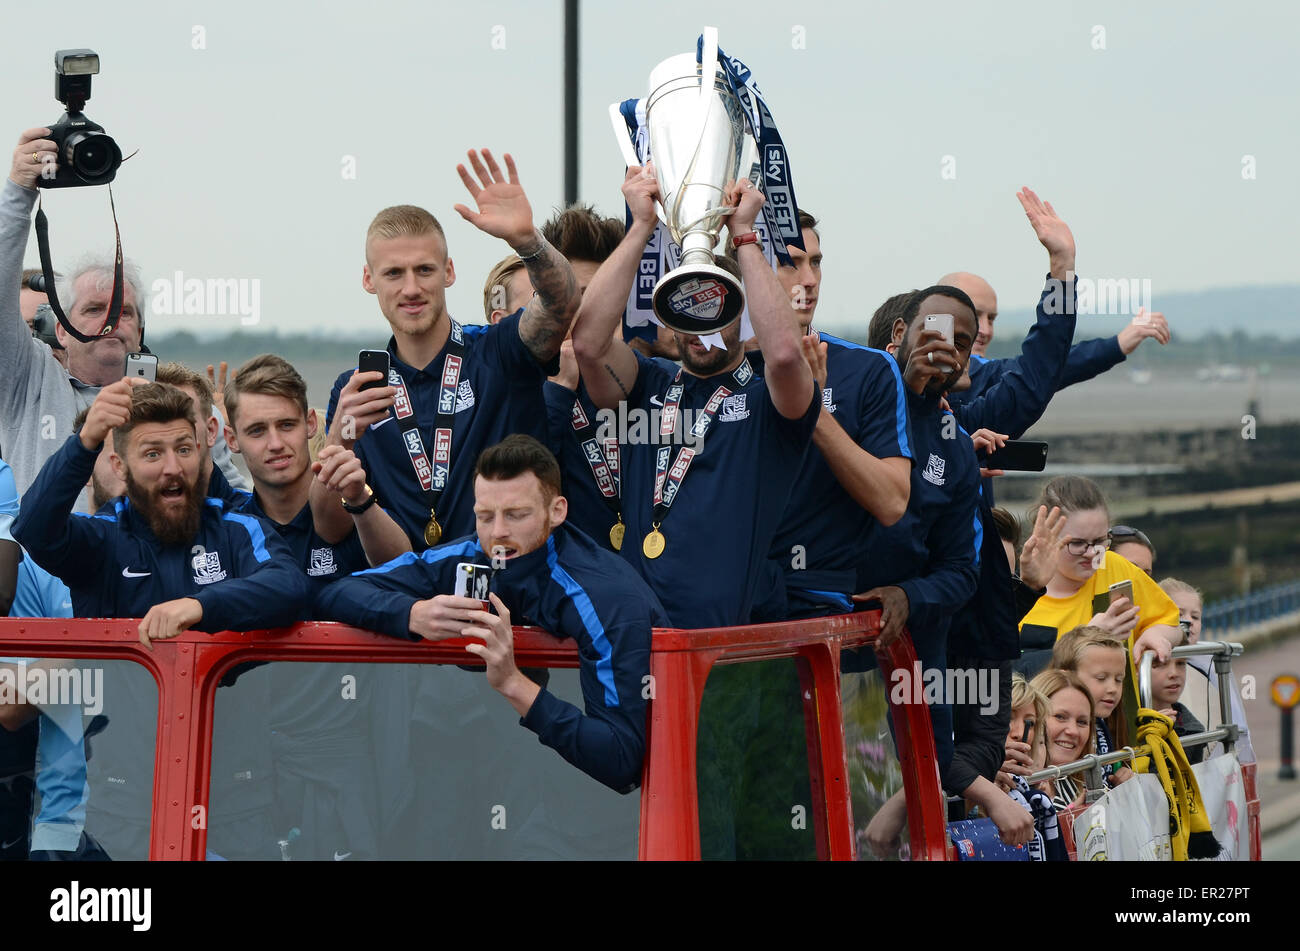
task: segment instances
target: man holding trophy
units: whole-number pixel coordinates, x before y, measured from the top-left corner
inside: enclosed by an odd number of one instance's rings
[[[698,628],[748,623],[764,560],[820,413],[821,397],[803,353],[800,334],[783,287],[765,255],[755,224],[766,198],[746,177],[756,156],[744,109],[725,75],[732,66],[706,37],[697,58],[688,54],[665,61],[652,74],[645,116],[653,162],[642,167],[630,147],[623,151],[632,159],[622,188],[631,220],[624,242],[600,268],[584,294],[572,340],[584,383],[597,408],[644,414],[651,426],[630,428],[621,442],[621,506],[626,528],[621,552],[661,599],[675,627]],[[682,251],[681,262],[653,287],[655,316],[675,332],[683,366],[675,374],[632,350],[616,331],[635,284],[644,281],[643,259],[664,236],[656,234],[656,198],[662,202],[667,230]],[[712,257],[724,219],[737,257],[743,288]],[[748,316],[763,354],[764,370],[760,377],[744,353],[741,318],[748,300]]]

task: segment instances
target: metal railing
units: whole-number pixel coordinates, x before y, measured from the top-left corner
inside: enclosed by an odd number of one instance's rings
[[[714,665],[794,657],[799,667],[813,796],[813,823],[820,858],[853,859],[855,838],[840,700],[840,649],[872,647],[879,635],[879,610],[844,616],[729,628],[695,630],[655,629],[652,638],[649,673],[657,687],[649,711],[641,790],[640,857],[644,859],[697,859],[701,856],[695,741],[705,683]],[[407,642],[334,623],[307,622],[286,629],[208,634],[188,632],[147,649],[139,643],[135,619],[0,619],[0,654],[132,661],[143,666],[157,683],[157,740],[154,754],[151,859],[203,859],[208,828],[191,822],[195,807],[208,809],[215,693],[222,678],[237,665],[250,661],[296,661],[466,665],[465,639]],[[948,847],[934,743],[926,706],[890,701],[909,815],[909,835],[913,858],[944,860]],[[514,659],[520,667],[579,668],[577,648],[535,628],[514,628]],[[909,638],[901,636],[880,651],[881,672],[885,679],[894,668],[910,670],[917,659]]]
[[[1213,602],[1205,607],[1202,618],[1203,635],[1221,635],[1254,624],[1270,620],[1283,615],[1300,612],[1300,580],[1273,585],[1241,596]]]
[[[1229,753],[1240,735],[1240,727],[1233,722],[1230,702],[1231,658],[1242,654],[1245,648],[1239,643],[1201,641],[1195,644],[1178,646],[1172,649],[1171,658],[1195,656],[1212,656],[1218,683],[1221,726],[1213,730],[1204,731],[1178,738],[1184,749],[1222,740]],[[1150,746],[1143,744],[1136,747],[1131,746],[1105,754],[1091,754],[1071,763],[1057,766],[1048,766],[1025,777],[1029,785],[1085,772],[1090,798],[1096,798],[1105,789],[1101,771],[1104,766],[1125,762],[1151,753]],[[1151,675],[1155,652],[1146,652],[1139,666],[1139,698],[1143,707],[1151,708]]]

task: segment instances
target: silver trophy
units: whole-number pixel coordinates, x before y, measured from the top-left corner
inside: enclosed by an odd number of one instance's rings
[[[651,71],[645,109],[649,160],[653,163],[661,194],[660,217],[681,252],[680,264],[663,276],[653,291],[652,306],[655,314],[666,327],[685,333],[703,335],[723,329],[739,318],[746,302],[740,281],[714,263],[714,252],[729,208],[724,201],[724,188],[741,177],[749,177],[757,167],[758,150],[744,107],[731,89],[717,61],[717,29],[705,28],[699,64],[693,52],[667,58]]]

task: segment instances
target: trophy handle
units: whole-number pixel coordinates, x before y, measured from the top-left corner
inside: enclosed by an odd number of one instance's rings
[[[627,133],[627,124],[620,110],[620,103],[612,103],[609,108],[609,113],[614,129],[616,140],[627,167],[640,166],[641,162],[636,154],[635,149]]]

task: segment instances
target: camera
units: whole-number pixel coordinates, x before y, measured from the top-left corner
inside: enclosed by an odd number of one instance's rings
[[[56,50],[55,57],[55,97],[66,106],[65,114],[51,127],[50,138],[58,148],[57,168],[52,176],[41,175],[37,182],[40,187],[70,187],[103,185],[112,182],[122,161],[120,148],[101,126],[88,119],[82,111],[91,91],[91,77],[99,72],[99,57],[94,51],[87,49]]]
[[[52,307],[47,303],[41,303],[37,307],[31,329],[32,336],[54,349],[64,349],[62,345],[58,342],[55,333],[56,319]]]

